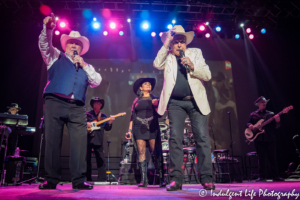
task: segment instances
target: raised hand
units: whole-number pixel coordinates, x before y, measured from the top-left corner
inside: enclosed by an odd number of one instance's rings
[[[43,22],[46,26],[48,29],[53,29],[55,26],[56,22],[55,17],[53,13],[51,13],[51,16],[47,16],[43,21]]]

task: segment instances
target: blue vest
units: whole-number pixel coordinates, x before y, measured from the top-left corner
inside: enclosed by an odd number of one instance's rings
[[[80,67],[79,66],[78,73],[73,63],[71,62],[69,58],[67,58],[65,54],[61,52],[59,58],[53,64],[48,71],[48,81],[46,86],[44,90],[44,95],[50,93],[58,93],[63,94],[67,96],[73,93],[76,100],[79,100],[85,103],[86,96],[86,92],[88,85],[88,77],[85,71]]]

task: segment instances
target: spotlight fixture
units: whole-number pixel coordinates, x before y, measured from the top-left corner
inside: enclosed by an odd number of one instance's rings
[[[166,27],[169,29],[172,29],[173,28],[172,24],[170,24]]]
[[[156,35],[155,31],[154,33],[153,31],[151,34],[152,37],[155,37]]]
[[[59,18],[57,15],[55,18],[56,21],[60,19]]]
[[[97,18],[95,17],[94,16],[93,21],[97,21]]]
[[[200,25],[199,29],[200,31],[204,31],[205,30],[205,26],[204,25]]]
[[[221,27],[219,26],[218,26],[214,29],[218,32],[222,31],[221,30]]]
[[[209,22],[207,22],[204,24],[208,26],[209,24]]]
[[[205,36],[206,38],[210,38],[210,33],[206,33]]]
[[[262,34],[265,34],[266,33],[266,29],[264,28],[262,28],[261,31]]]
[[[172,20],[172,24],[175,24],[176,22],[176,20]]]
[[[59,35],[60,33],[57,29],[55,32],[56,35]]]
[[[159,34],[160,38],[161,37],[163,33],[161,31]]]
[[[110,28],[113,29],[115,29],[116,28],[116,24],[113,22],[110,23]]]
[[[104,36],[107,36],[108,34],[107,30],[106,32],[105,30],[103,33]]]
[[[98,22],[94,22],[93,25],[94,28],[97,29],[100,27],[100,23]]]
[[[146,30],[147,29],[149,28],[149,23],[147,22],[143,22],[142,24],[142,28]]]
[[[130,17],[129,19],[128,17],[127,22],[130,23],[131,21]]]
[[[64,28],[66,25],[66,23],[65,22],[61,22],[60,25],[60,27]]]
[[[254,39],[254,35],[252,34],[250,34],[249,37],[249,39],[252,39],[250,40]]]
[[[237,33],[235,36],[235,39],[239,39],[240,37],[239,33],[238,35]]]
[[[123,36],[124,34],[123,30],[122,32],[121,30],[119,33],[120,36]]]
[[[241,22],[240,27],[244,27],[244,23],[242,23]]]
[[[249,28],[247,28],[246,31],[247,33],[251,33],[251,29]]]

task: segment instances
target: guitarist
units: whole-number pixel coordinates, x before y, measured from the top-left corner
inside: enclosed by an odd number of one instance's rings
[[[92,170],[91,159],[92,150],[93,148],[95,154],[97,165],[98,174],[98,178],[97,181],[106,181],[106,169],[105,158],[103,150],[103,140],[104,130],[109,131],[111,130],[113,121],[116,120],[114,116],[109,117],[111,118],[109,122],[106,122],[100,125],[102,127],[98,130],[94,130],[91,134],[88,134],[88,139],[87,137],[88,142],[87,147],[87,170],[86,174],[87,178],[87,181],[92,181],[91,175]],[[87,126],[89,129],[92,125],[91,122],[96,121],[94,120],[99,121],[104,119],[108,117],[103,113],[99,111],[104,107],[104,99],[100,99],[99,97],[96,97],[90,100],[90,105],[94,109],[86,112],[87,118]]]
[[[279,177],[278,166],[277,168],[276,151],[276,140],[275,129],[280,127],[280,117],[278,114],[274,116],[274,112],[266,110],[266,105],[268,102],[265,97],[261,96],[254,103],[259,109],[251,113],[246,127],[252,130],[254,129],[254,126],[259,120],[264,119],[265,121],[272,117],[275,116],[275,121],[274,121],[264,127],[265,133],[258,135],[254,142],[258,157],[259,173],[259,178],[255,181],[262,182],[266,181],[266,175],[265,170],[267,161],[269,163],[271,170],[271,174],[273,177],[273,181],[284,181],[284,179]]]

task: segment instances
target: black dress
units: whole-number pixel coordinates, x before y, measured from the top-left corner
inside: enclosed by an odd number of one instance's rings
[[[150,97],[142,97],[135,101],[132,107],[131,121],[133,121],[133,131],[132,131],[136,140],[140,139],[144,140],[155,139],[157,135],[157,123],[158,117],[155,110],[154,106],[152,104],[152,98]]]

